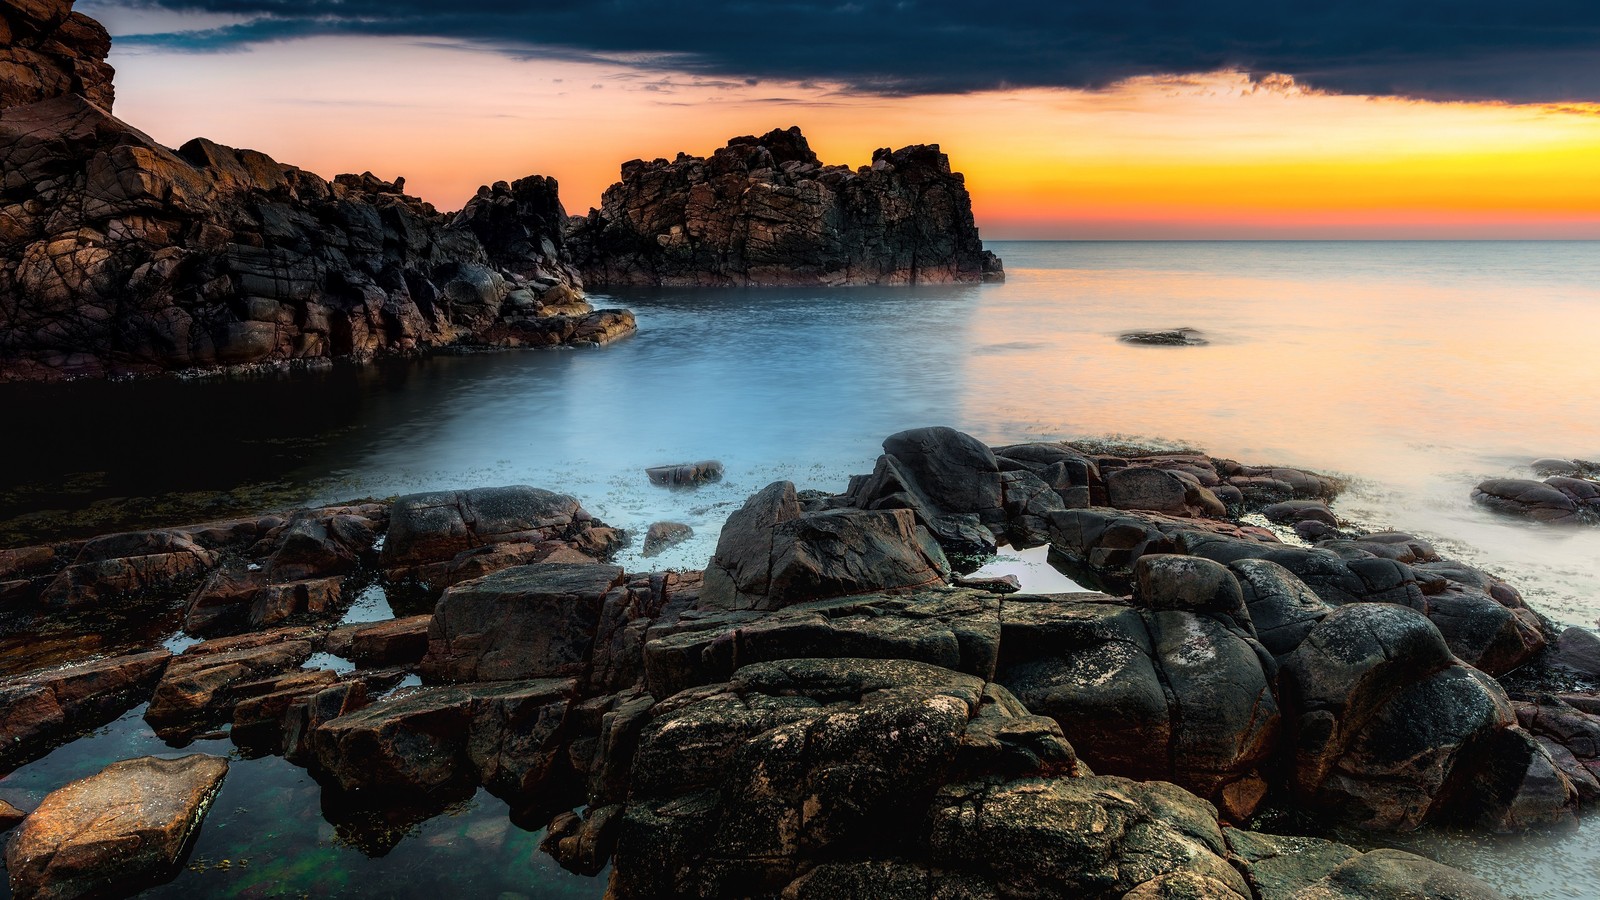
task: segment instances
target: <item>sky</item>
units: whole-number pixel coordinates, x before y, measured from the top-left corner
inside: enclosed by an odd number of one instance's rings
[[[538,173],[558,178],[569,213],[587,212],[628,159],[707,154],[731,137],[799,124],[824,163],[866,164],[875,148],[938,142],[966,179],[986,239],[1600,238],[1600,4],[1562,0],[1396,0],[1309,4],[1151,0],[974,3],[969,0],[538,0],[305,0],[86,0],[77,6],[112,30],[118,115],[171,146],[196,136],[258,150],[325,176],[369,170],[446,209],[458,209],[480,184]]]

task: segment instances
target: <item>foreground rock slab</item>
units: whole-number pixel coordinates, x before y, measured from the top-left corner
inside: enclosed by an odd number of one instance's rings
[[[8,845],[5,858],[13,895],[20,900],[68,900],[72,898],[127,894],[175,875],[189,841],[199,828],[228,770],[227,761],[202,754],[177,759],[143,758],[112,764],[97,775],[72,783],[50,794],[25,820]]]

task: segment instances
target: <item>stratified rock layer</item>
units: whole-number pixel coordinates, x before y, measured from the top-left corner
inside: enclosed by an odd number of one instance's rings
[[[622,166],[621,181],[605,191],[601,208],[573,222],[569,235],[578,267],[591,284],[708,285],[971,283],[1004,280],[1000,260],[982,247],[964,180],[935,144],[876,150],[870,167],[823,166],[797,128],[735,138],[708,159],[680,154],[675,160],[631,161]]]

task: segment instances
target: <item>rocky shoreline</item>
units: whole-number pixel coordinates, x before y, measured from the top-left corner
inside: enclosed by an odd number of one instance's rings
[[[607,191],[602,209],[568,220],[555,180],[537,175],[483,187],[456,213],[443,213],[405,191],[405,179],[347,174],[329,180],[261,154],[198,138],[170,149],[114,116],[110,39],[98,22],[72,10],[72,0],[0,0],[0,356],[0,383],[197,371],[247,372],[416,355],[446,348],[600,346],[633,333],[638,325],[627,309],[596,309],[585,300],[583,284],[908,284],[1003,280],[1001,262],[981,245],[963,178],[934,144],[879,151],[860,172],[819,163],[797,128],[735,139],[712,157],[625,163],[622,181]]]
[[[0,606],[13,636],[0,695],[5,770],[14,769],[143,703],[145,720],[174,748],[223,730],[244,755],[277,754],[316,777],[328,808],[354,806],[417,822],[481,786],[508,801],[519,825],[549,828],[543,847],[566,867],[590,875],[611,864],[609,896],[1273,898],[1497,896],[1467,876],[1415,856],[1259,831],[1277,813],[1381,833],[1441,822],[1503,832],[1571,823],[1600,793],[1600,694],[1570,690],[1552,628],[1508,585],[1408,535],[1349,533],[1326,505],[1342,486],[1319,474],[1182,453],[1125,457],[1062,442],[989,447],[960,432],[938,427],[891,435],[875,468],[837,496],[771,484],[729,518],[705,572],[626,573],[606,560],[636,539],[591,517],[574,498],[525,486],[446,492],[0,551]],[[7,862],[15,896],[72,896],[77,883],[116,892],[171,871],[183,841],[134,868],[113,863],[119,823],[66,827],[98,789],[71,785],[22,820]],[[1040,595],[959,574],[1005,545],[1049,548],[1051,562],[1094,592]],[[194,773],[141,801],[162,834],[200,820],[214,771],[192,756]],[[377,585],[388,593],[396,619],[338,625],[357,593]],[[151,621],[199,640],[178,653],[163,647]]]

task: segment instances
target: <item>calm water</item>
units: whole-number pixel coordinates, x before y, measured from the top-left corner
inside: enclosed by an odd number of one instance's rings
[[[89,382],[47,388],[0,386],[12,436],[0,443],[0,546],[130,525],[193,520],[237,511],[445,487],[526,483],[572,492],[609,523],[638,531],[663,518],[691,524],[698,537],[655,560],[622,559],[632,569],[704,565],[726,512],[764,484],[783,477],[806,487],[840,490],[851,473],[869,471],[883,436],[915,425],[952,424],[992,442],[1119,435],[1202,449],[1246,461],[1298,465],[1352,476],[1356,486],[1334,508],[1368,527],[1410,530],[1518,585],[1536,606],[1564,623],[1591,624],[1600,613],[1600,530],[1554,530],[1489,516],[1468,502],[1469,490],[1485,477],[1521,475],[1536,456],[1599,458],[1600,243],[995,243],[1010,276],[1006,285],[957,288],[739,291],[663,290],[614,294],[639,315],[640,334],[605,350],[474,355],[284,380]],[[1580,897],[1600,882],[1600,852],[1587,825],[1582,833],[1509,842],[1445,840],[1434,851],[1524,898]],[[643,467],[706,458],[723,460],[729,477],[693,493],[651,488]],[[1213,343],[1197,348],[1137,348],[1116,341],[1123,329],[1201,328]],[[458,843],[473,825],[426,825],[411,844]],[[505,865],[526,866],[531,839],[519,832],[503,839]]]

